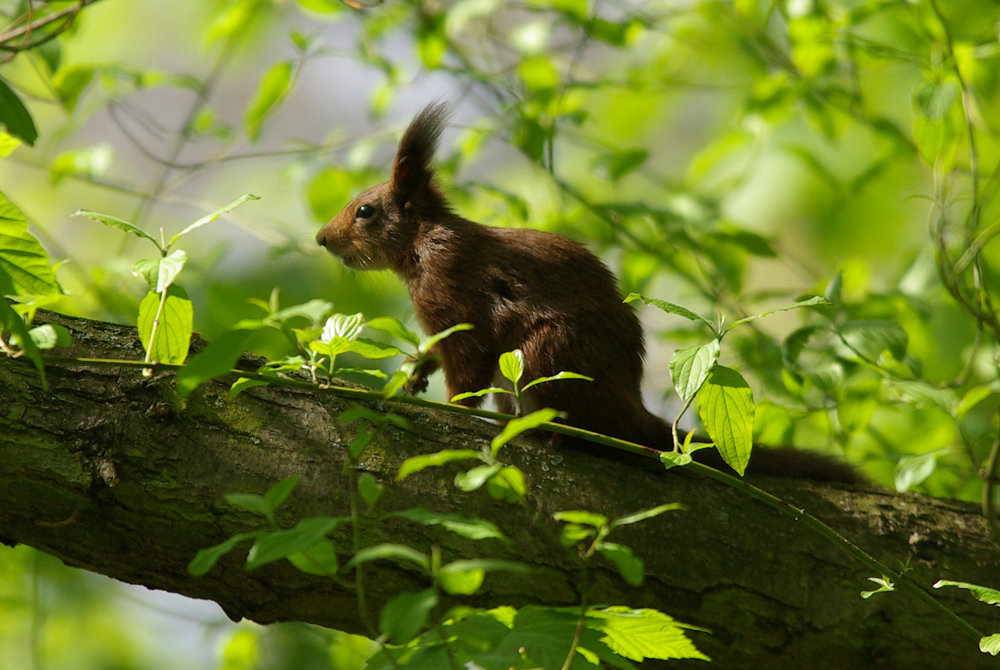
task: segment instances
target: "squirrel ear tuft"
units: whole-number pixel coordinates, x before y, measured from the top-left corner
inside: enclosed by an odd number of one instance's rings
[[[399,145],[390,182],[393,191],[407,198],[412,197],[414,193],[428,187],[434,175],[431,163],[440,136],[449,116],[448,104],[439,102],[428,105],[415,117],[406,130]]]

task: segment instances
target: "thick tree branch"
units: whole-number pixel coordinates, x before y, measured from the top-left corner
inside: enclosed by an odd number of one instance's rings
[[[629,588],[608,564],[593,570],[589,602],[656,607],[682,620],[712,629],[713,635],[691,633],[699,647],[725,668],[990,667],[993,660],[912,595],[900,591],[861,600],[870,574],[817,534],[729,488],[685,472],[662,472],[657,466],[556,447],[531,439],[516,440],[503,454],[527,474],[530,490],[526,506],[496,503],[483,492],[464,495],[450,483],[459,467],[425,470],[395,485],[398,464],[414,454],[483,445],[497,430],[484,421],[411,407],[376,403],[375,409],[395,411],[409,419],[410,429],[389,428],[367,452],[360,467],[388,485],[383,504],[389,512],[417,506],[493,520],[513,541],[474,541],[395,519],[371,529],[373,541],[399,541],[425,551],[438,544],[445,558],[492,557],[523,561],[534,569],[527,577],[492,576],[471,605],[578,604],[574,557],[559,547],[552,511],[584,508],[614,517],[666,502],[681,501],[688,509],[619,530],[611,539],[627,544],[646,561],[647,578],[642,588]],[[248,573],[241,566],[246,547],[226,556],[205,578],[191,578],[185,568],[196,552],[235,533],[264,527],[264,520],[227,504],[222,497],[229,492],[262,493],[278,480],[296,474],[303,478],[278,520],[287,527],[306,516],[344,516],[349,508],[344,449],[357,428],[336,421],[350,402],[295,389],[260,386],[229,400],[227,382],[208,383],[184,404],[178,401],[170,372],[144,378],[138,370],[49,366],[50,390],[44,391],[32,366],[23,360],[1,359],[0,370],[0,540],[37,547],[71,564],[131,582],[217,601],[231,617],[267,621],[306,620],[355,632],[362,631],[354,591],[304,574],[282,561]],[[820,518],[889,565],[909,561],[914,580],[926,586],[943,577],[998,587],[1000,558],[975,505],[905,494],[762,479],[759,484]],[[134,328],[52,316],[74,333],[75,345],[64,355],[142,359]],[[393,594],[426,586],[417,572],[381,561],[368,568],[370,616]],[[945,590],[934,594],[985,633],[1000,630],[999,610],[976,602],[965,591]],[[333,537],[346,563],[350,536]]]

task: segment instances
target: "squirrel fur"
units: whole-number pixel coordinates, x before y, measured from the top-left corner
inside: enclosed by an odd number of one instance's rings
[[[401,137],[390,180],[364,191],[318,232],[316,241],[353,270],[392,270],[407,284],[421,326],[431,334],[461,323],[473,324],[473,330],[455,332],[433,347],[445,376],[449,397],[499,384],[498,357],[516,348],[523,351],[526,381],[568,370],[592,377],[594,381],[562,380],[534,386],[526,392],[524,412],[549,406],[567,414],[564,423],[662,450],[672,448],[671,425],[645,409],[640,389],[643,371],[644,339],[640,322],[631,307],[623,302],[614,275],[595,255],[565,236],[527,229],[492,228],[457,216],[436,183],[431,162],[448,115],[445,104],[432,104],[417,115]],[[812,452],[756,447],[747,472],[826,481],[857,482],[860,478],[853,468],[833,458]],[[408,387],[411,392],[421,392],[438,363],[430,361],[418,370]],[[695,451],[695,459],[718,468],[724,463],[715,449]],[[496,394],[499,411],[514,413],[512,396]],[[481,398],[471,397],[460,402],[470,406],[479,405]]]

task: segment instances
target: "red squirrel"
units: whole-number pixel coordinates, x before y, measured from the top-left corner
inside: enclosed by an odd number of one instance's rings
[[[431,162],[448,115],[446,104],[431,104],[415,117],[401,138],[390,180],[364,191],[319,231],[315,240],[353,270],[393,270],[407,285],[419,320],[426,333],[439,332],[459,323],[471,323],[474,329],[453,333],[433,348],[444,371],[449,397],[499,384],[498,357],[516,348],[523,351],[526,381],[568,370],[594,378],[592,382],[564,379],[529,388],[525,411],[548,406],[564,412],[567,424],[663,450],[673,448],[670,424],[646,410],[639,387],[643,375],[644,335],[634,310],[623,302],[613,273],[581,244],[561,235],[526,229],[506,229],[483,226],[456,215],[437,185]],[[845,464],[823,455],[786,448],[755,448],[748,469],[751,473],[845,482],[859,481],[857,473]],[[420,368],[409,385],[410,392],[422,392],[436,362]],[[718,467],[723,461],[714,448],[696,451],[695,459]],[[512,396],[497,394],[499,410],[513,414]],[[460,402],[471,407],[480,404],[482,398],[471,397]]]

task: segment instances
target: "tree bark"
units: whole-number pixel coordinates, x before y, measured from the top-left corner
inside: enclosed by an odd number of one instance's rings
[[[372,528],[372,540],[405,543],[427,553],[436,544],[446,561],[480,556],[516,560],[531,566],[531,575],[491,574],[478,594],[464,601],[477,607],[536,604],[563,606],[579,604],[577,559],[558,543],[560,527],[550,516],[558,510],[587,509],[613,518],[663,503],[680,502],[688,508],[617,530],[610,539],[627,545],[646,562],[644,585],[631,588],[600,558],[591,574],[589,602],[654,608],[713,632],[689,635],[722,668],[995,668],[995,660],[918,598],[902,590],[861,599],[873,574],[822,537],[772,509],[714,481],[676,470],[670,472],[614,454],[601,456],[522,437],[503,449],[504,460],[524,470],[530,489],[524,505],[500,504],[481,491],[467,495],[451,484],[463,464],[427,469],[396,484],[395,473],[406,458],[447,448],[480,448],[499,429],[482,420],[400,404],[372,403],[371,408],[405,416],[410,428],[389,427],[367,450],[359,467],[385,485],[384,511],[418,507],[492,520],[513,542],[471,541],[444,530],[392,518]],[[298,389],[257,386],[229,399],[230,379],[208,382],[184,402],[178,399],[170,371],[144,378],[138,369],[49,364],[47,391],[33,367],[24,360],[2,358],[0,372],[0,541],[31,545],[73,565],[133,583],[216,601],[232,619],[247,618],[262,623],[296,619],[365,634],[354,589],[297,571],[286,561],[244,571],[245,544],[228,554],[205,577],[193,578],[185,568],[197,552],[236,533],[267,527],[263,518],[228,504],[222,496],[234,492],[261,494],[280,479],[299,474],[302,479],[277,518],[284,528],[307,516],[348,516],[349,491],[345,451],[358,426],[339,422],[337,415],[357,402]],[[911,579],[926,587],[940,578],[1000,587],[1000,556],[975,505],[869,488],[761,478],[756,483],[822,519],[865,550],[892,566],[909,561]],[[72,331],[75,343],[61,356],[142,359],[134,328],[46,314]],[[397,592],[426,588],[425,577],[405,566],[382,560],[367,565],[369,619],[377,622],[380,606]],[[1000,630],[1000,611],[955,588],[933,594],[986,634]],[[351,555],[349,530],[332,535],[343,565]]]

